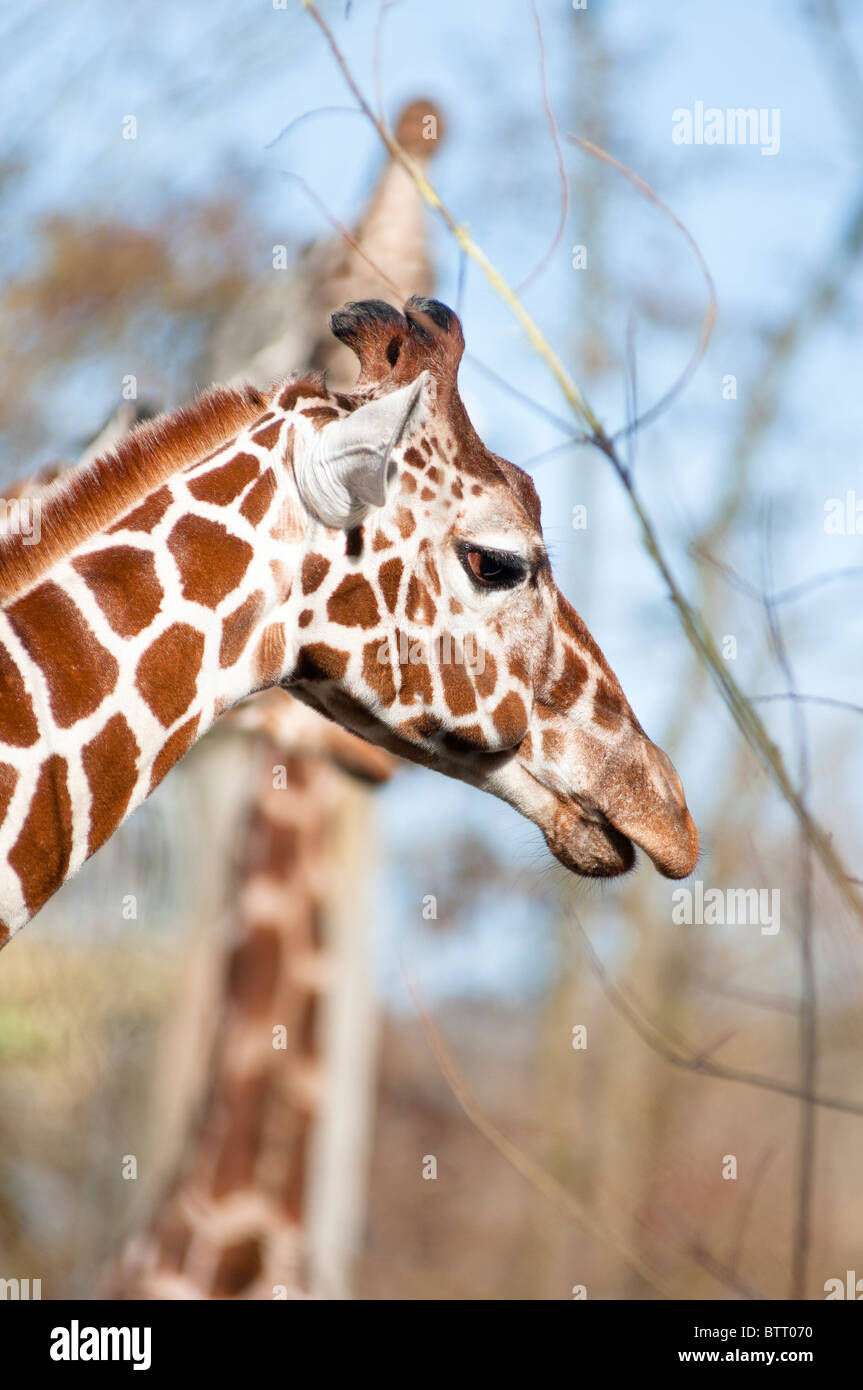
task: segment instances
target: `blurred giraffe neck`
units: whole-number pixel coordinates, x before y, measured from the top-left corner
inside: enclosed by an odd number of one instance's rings
[[[114,1280],[113,1297],[167,1299],[267,1299],[306,1297],[307,1279],[303,1216],[309,1135],[321,1094],[317,1016],[328,983],[322,936],[322,850],[337,775],[317,758],[285,753],[277,744],[265,745],[238,868],[239,894],[223,970],[224,992],[205,1106],[185,1165],[149,1229],[129,1245]]]

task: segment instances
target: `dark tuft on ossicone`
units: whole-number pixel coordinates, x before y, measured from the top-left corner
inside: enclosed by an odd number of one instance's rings
[[[390,304],[380,299],[348,303],[331,315],[330,322],[331,331],[341,341],[350,347],[356,338],[360,337],[371,328],[387,324],[404,329],[404,320],[402,314]]]
[[[415,330],[428,334],[428,326],[424,320],[431,320],[434,325],[446,333],[450,333],[457,322],[457,316],[448,306],[434,299],[414,295],[405,304],[405,316]]]

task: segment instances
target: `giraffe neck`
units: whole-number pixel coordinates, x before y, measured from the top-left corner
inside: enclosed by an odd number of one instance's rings
[[[252,692],[278,682],[295,659],[298,601],[293,589],[307,527],[291,469],[285,462],[291,411],[317,390],[305,381],[287,387],[238,436],[209,455],[164,476],[131,507],[53,560],[29,588],[5,601],[0,616],[0,944],[25,923],[112,833],[224,711]],[[49,532],[49,544],[57,551],[57,537]]]
[[[267,1299],[305,1297],[308,1287],[302,1218],[310,1130],[320,1093],[317,1016],[327,982],[322,935],[325,831],[337,775],[316,757],[289,753],[273,743],[263,749],[258,789],[247,823],[238,869],[239,895],[224,964],[225,1004],[215,1043],[205,1104],[184,1166],[148,1227],[129,1243],[111,1277],[109,1296],[125,1298]]]

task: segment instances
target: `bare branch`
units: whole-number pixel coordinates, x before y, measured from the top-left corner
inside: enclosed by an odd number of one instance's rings
[[[694,1047],[688,1045],[686,1051],[674,1049],[656,1024],[642,1016],[620,989],[613,983],[576,914],[571,913],[572,920],[580,934],[589,962],[609,1001],[615,1009],[630,1025],[645,1044],[671,1064],[695,1073],[771,1091],[798,1100],[804,1098],[804,1094],[797,1086],[766,1075],[721,1065],[704,1058]],[[843,1098],[816,1094],[810,1098],[813,1104],[845,1113],[863,1116],[863,1104]]]
[[[570,133],[567,138],[596,158],[609,165],[622,174],[651,202],[658,207],[684,237],[694,254],[708,290],[708,301],[696,346],[687,364],[677,380],[661,398],[640,417],[628,423],[611,437],[613,442],[630,435],[653,421],[666,411],[676,397],[683,391],[706,353],[715,325],[717,313],[717,300],[713,280],[699,246],[688,230],[650,186],[633,171],[592,142]]]
[[[547,80],[545,47],[541,22],[535,0],[530,0],[531,8],[537,33],[540,68],[540,78],[544,108],[556,159],[560,193],[560,210],[558,226],[550,245],[532,270],[516,287],[516,294],[521,295],[546,266],[560,243],[564,233],[569,209],[569,187],[557,125],[550,99]]]

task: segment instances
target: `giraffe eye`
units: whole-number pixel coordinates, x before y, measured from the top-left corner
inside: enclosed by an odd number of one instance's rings
[[[471,579],[478,587],[503,589],[512,587],[524,580],[527,570],[526,561],[519,555],[508,552],[481,548],[464,543],[459,548],[459,557],[463,566]]]

